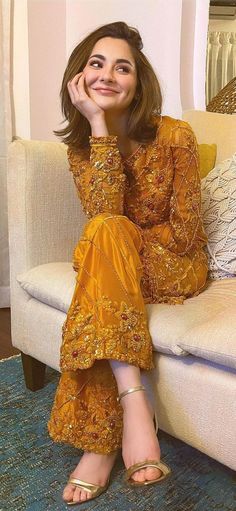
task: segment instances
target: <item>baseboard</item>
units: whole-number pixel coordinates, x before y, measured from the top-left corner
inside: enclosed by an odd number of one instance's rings
[[[0,308],[9,308],[10,306],[10,286],[0,286]]]

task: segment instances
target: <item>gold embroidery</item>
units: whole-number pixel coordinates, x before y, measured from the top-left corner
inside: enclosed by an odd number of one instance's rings
[[[105,212],[122,213],[123,209],[123,195],[125,183],[125,176],[120,161],[120,155],[116,143],[118,137],[90,137],[91,152],[90,153],[90,161],[82,159],[86,152],[79,153],[75,153],[68,147],[68,156],[70,163],[70,169],[73,173],[74,181],[78,191],[84,211],[89,218],[93,217],[101,212]]]
[[[147,328],[144,312],[136,310],[135,307],[131,307],[124,302],[118,303],[113,301],[106,296],[103,296],[94,303],[92,311],[89,314],[76,300],[74,303],[62,328],[63,340],[61,351],[61,371],[73,371],[77,369],[86,369],[93,366],[95,360],[99,360],[113,358],[119,360],[127,361],[128,363],[138,365],[142,368],[149,369],[153,367],[150,335]],[[100,319],[103,314],[103,310],[107,312],[105,325],[94,313],[94,311],[100,310]]]
[[[122,407],[117,404],[117,387],[115,379],[106,360],[102,360],[94,364],[93,368],[74,372],[64,372],[61,376],[57,390],[48,427],[49,433],[55,442],[65,442],[83,450],[106,454],[116,450],[121,447],[122,429],[122,418],[123,414]]]
[[[162,116],[159,123],[155,141],[142,146],[131,158],[122,162],[115,136],[90,138],[90,148],[77,153],[68,148],[70,167],[84,210],[91,220],[86,224],[84,232],[73,254],[73,268],[78,272],[74,294],[62,331],[61,368],[63,372],[57,391],[49,425],[49,433],[55,441],[64,441],[82,449],[105,453],[111,452],[121,446],[122,428],[122,409],[117,403],[117,386],[108,361],[114,358],[149,370],[153,367],[151,338],[148,329],[145,303],[182,303],[186,297],[198,294],[205,285],[207,273],[207,258],[203,249],[206,239],[200,215],[200,185],[197,146],[193,132],[187,123]]]

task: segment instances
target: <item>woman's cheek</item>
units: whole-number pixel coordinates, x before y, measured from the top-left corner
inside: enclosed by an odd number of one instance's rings
[[[95,80],[95,79],[92,75],[91,77],[91,73],[89,73],[85,71],[84,70],[85,81],[84,79],[85,87],[86,92],[88,92],[88,88],[91,87]]]

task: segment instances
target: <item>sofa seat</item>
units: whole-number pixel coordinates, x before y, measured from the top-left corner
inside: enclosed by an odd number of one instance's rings
[[[186,300],[183,305],[153,304],[147,306],[150,333],[153,341],[154,351],[167,354],[180,356],[193,355],[229,368],[236,369],[236,345],[235,341],[236,323],[236,278],[230,278],[219,280],[211,281],[203,292],[197,296]],[[28,271],[17,276],[17,280],[23,289],[33,298],[66,314],[71,302],[76,282],[76,274],[70,262],[46,263],[33,268]]]

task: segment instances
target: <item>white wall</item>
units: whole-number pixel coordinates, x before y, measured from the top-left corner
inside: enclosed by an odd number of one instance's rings
[[[163,113],[176,117],[182,117],[182,109],[191,108],[205,109],[205,63],[209,0],[60,0],[15,0],[15,10],[19,13],[19,4],[23,9],[20,17],[15,16],[15,74],[14,83],[16,114],[16,132],[18,136],[37,139],[54,140],[53,130],[58,129],[61,119],[59,93],[61,82],[67,59],[75,45],[89,32],[100,25],[114,21],[123,20],[139,29],[144,43],[144,52],[150,60],[159,78],[163,94]],[[20,75],[19,60],[24,61],[24,73]],[[18,45],[20,31],[24,36]]]
[[[180,79],[181,103],[183,110],[192,109],[205,110],[205,84],[206,62],[207,39],[209,16],[209,4],[208,0],[183,0],[182,23],[182,27],[181,32],[182,36],[181,43],[181,59],[180,68],[181,66]]]
[[[68,57],[74,46],[87,34],[99,26],[114,21],[124,21],[129,25],[134,26],[139,29],[144,45],[143,51],[150,60],[154,68],[161,83],[164,101],[163,106],[163,112],[176,116],[181,115],[180,87],[179,89],[181,20],[182,4],[182,0],[144,0],[97,0],[67,0],[67,45]],[[173,84],[178,84],[178,86],[173,86]]]
[[[53,130],[58,129],[61,119],[59,93],[63,74],[66,64],[66,4],[64,0],[28,0],[28,28],[29,50],[29,68],[30,108],[31,139],[40,139],[51,140],[55,139]]]
[[[13,63],[14,67],[13,72],[13,84],[14,106],[14,115],[15,125],[13,128],[14,134],[26,139],[31,138],[30,119],[30,107],[29,84],[29,55],[28,32],[28,5],[27,0],[21,0],[20,2],[16,0],[13,6]]]

